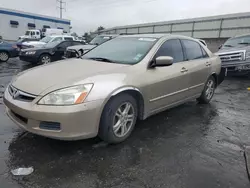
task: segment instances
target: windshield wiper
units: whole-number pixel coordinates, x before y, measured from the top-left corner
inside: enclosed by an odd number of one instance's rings
[[[224,45],[224,47],[234,47],[231,45]]]
[[[237,44],[243,44],[250,45],[250,43],[248,42],[241,42]]]
[[[86,58],[89,59],[97,61],[100,61],[112,63],[116,63],[115,62],[109,59],[100,57],[94,57],[90,58]]]

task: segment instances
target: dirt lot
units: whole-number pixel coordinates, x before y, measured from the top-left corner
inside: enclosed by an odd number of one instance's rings
[[[239,188],[250,187],[244,156],[244,146],[250,146],[250,92],[245,88],[250,87],[250,80],[246,78],[227,78],[218,89],[210,105],[200,105],[193,101],[178,107],[159,114],[139,123],[131,137],[124,143],[117,145],[107,145],[101,142],[98,138],[74,142],[65,142],[53,140],[30,134],[24,132],[11,122],[5,114],[1,98],[5,87],[10,81],[13,75],[32,66],[14,59],[6,63],[0,64],[0,188],[7,188],[23,187],[38,188],[42,187],[47,188],[107,188],[111,187],[118,188],[153,188],[157,187],[178,188],[212,188],[216,187]],[[22,177],[11,175],[10,170],[20,167],[28,167],[33,166],[34,171],[31,175]]]

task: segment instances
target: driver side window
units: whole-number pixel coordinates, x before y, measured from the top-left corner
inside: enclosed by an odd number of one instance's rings
[[[184,56],[183,51],[180,40],[178,39],[172,39],[168,40],[162,45],[158,51],[155,56],[155,58],[162,56],[171,56],[173,59],[173,63],[181,62],[184,61]]]

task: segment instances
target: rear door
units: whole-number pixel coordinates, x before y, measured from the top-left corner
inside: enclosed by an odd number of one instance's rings
[[[189,77],[186,66],[187,62],[184,61],[184,54],[182,48],[181,43],[179,39],[171,39],[163,43],[156,54],[154,59],[161,56],[172,56],[174,61],[172,65],[164,67],[157,67],[152,69],[148,69],[147,73],[144,78],[148,80],[148,85],[145,93],[146,93],[149,104],[150,113],[154,113],[161,109],[186,99],[188,97]]]
[[[211,64],[210,59],[208,55],[201,45],[197,42],[193,40],[183,39],[181,39],[182,44],[184,49],[186,61],[188,62],[187,66],[189,74],[190,74],[189,93],[188,95],[192,96],[201,94],[202,91],[209,75],[211,71]]]

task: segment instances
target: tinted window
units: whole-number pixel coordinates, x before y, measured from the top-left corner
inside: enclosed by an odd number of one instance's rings
[[[36,32],[36,35],[39,35],[39,32]]]
[[[203,58],[203,56],[202,51],[200,46],[197,42],[189,40],[182,40],[183,44],[184,47],[186,52],[187,60],[193,60]]]
[[[64,37],[64,40],[69,41],[73,41],[73,38],[71,37]]]
[[[156,54],[155,58],[159,57],[160,56],[169,56],[173,57],[174,63],[184,61],[184,57],[182,47],[180,41],[181,40],[176,39],[173,39],[166,41],[160,48]]]
[[[64,42],[60,44],[59,43],[58,47],[63,47],[61,48],[65,49],[70,46],[71,46],[72,43],[70,42]]]
[[[31,35],[35,35],[35,33],[36,32],[32,31]]]
[[[82,43],[80,42],[74,41],[73,40],[72,45],[82,45]]]

